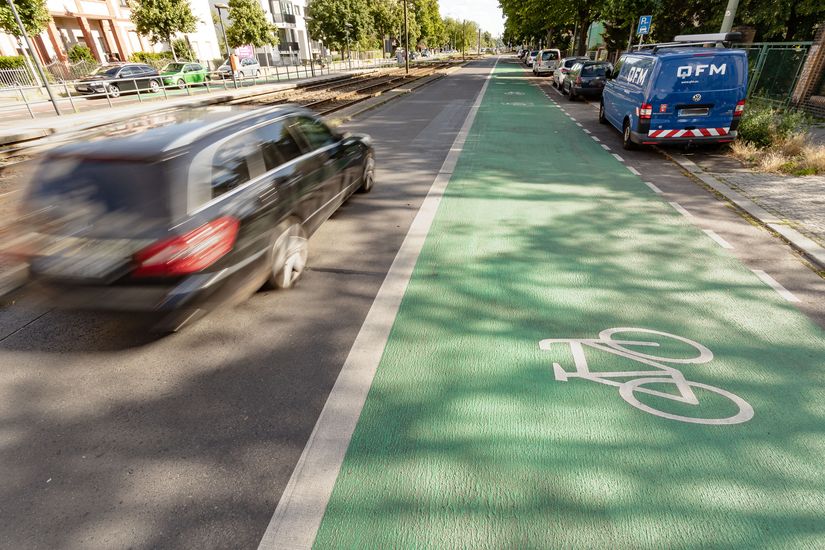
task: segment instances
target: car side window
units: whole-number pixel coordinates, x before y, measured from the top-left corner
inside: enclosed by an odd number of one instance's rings
[[[189,66],[191,71],[195,71],[195,72],[204,70],[203,69],[203,67],[199,64],[192,64]]]
[[[288,130],[286,121],[282,120],[261,127],[257,131],[262,143],[262,152],[266,171],[270,171],[302,155],[300,147]]]
[[[135,71],[133,67],[124,67],[120,70],[119,75],[122,78],[131,77],[135,75]]]
[[[304,140],[308,150],[315,150],[332,144],[336,142],[336,138],[325,124],[319,121],[306,117],[298,117],[295,124],[292,126]]]
[[[212,197],[218,197],[231,190],[250,181],[249,157],[257,144],[256,140],[250,140],[248,135],[243,135],[231,139],[221,145],[213,156],[211,181]]]

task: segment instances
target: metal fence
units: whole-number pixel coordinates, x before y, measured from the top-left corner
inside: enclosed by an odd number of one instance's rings
[[[749,76],[748,82],[748,99],[756,99],[783,107],[790,103],[792,94],[800,75],[811,46],[813,42],[757,43],[737,45],[733,47],[747,51]]]
[[[212,71],[203,83],[179,85],[179,81],[168,80],[161,76],[151,76],[110,82],[106,85],[93,86],[79,82],[72,70],[59,74],[75,78],[57,77],[51,69],[52,90],[58,107],[62,113],[79,112],[97,108],[102,103],[109,107],[122,105],[126,102],[141,102],[180,98],[193,95],[242,88],[339,73],[368,70],[397,66],[396,59],[358,59],[335,61],[328,58],[305,64],[262,66],[252,74],[244,74],[233,81],[231,74],[225,75]],[[21,117],[54,116],[54,108],[43,108],[50,103],[38,85],[21,85],[15,80],[14,85],[4,88],[15,97],[6,98],[13,102],[4,106],[0,102],[0,112],[19,112]],[[82,74],[88,74],[92,68]]]
[[[27,86],[34,86],[35,82],[28,70],[25,68],[18,68],[16,69],[0,69],[0,88],[9,88]]]

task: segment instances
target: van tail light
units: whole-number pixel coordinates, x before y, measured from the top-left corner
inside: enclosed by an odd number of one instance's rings
[[[638,115],[640,119],[651,119],[652,115],[653,108],[651,104],[644,103],[640,106],[637,111]]]
[[[234,245],[239,229],[239,221],[232,217],[221,217],[195,229],[184,235],[164,240],[151,245],[135,254],[134,259],[138,265],[133,275],[137,277],[156,277],[186,275],[202,270],[212,265],[229,252]]]
[[[743,114],[745,107],[746,100],[742,100],[738,101],[735,107],[733,115],[735,117],[741,116]]]

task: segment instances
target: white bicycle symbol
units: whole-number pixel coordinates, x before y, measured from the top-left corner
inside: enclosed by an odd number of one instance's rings
[[[749,421],[755,414],[750,404],[735,394],[713,386],[686,380],[682,372],[667,364],[704,364],[713,360],[713,353],[705,346],[689,339],[660,331],[638,328],[614,328],[601,331],[598,339],[547,339],[540,342],[540,349],[547,350],[557,344],[566,344],[570,346],[576,370],[572,372],[565,371],[558,362],[553,364],[556,381],[567,381],[571,378],[581,378],[608,385],[618,387],[621,397],[631,405],[645,412],[668,419],[697,424],[720,425],[738,424]],[[700,405],[693,388],[703,389],[727,398],[738,407],[738,414],[725,418],[698,418],[682,416],[661,411],[639,401],[635,394],[643,393],[690,405]],[[643,333],[676,340],[695,349],[697,355],[687,358],[667,358],[640,352],[626,347],[660,347],[659,342],[613,339],[619,333]],[[590,370],[585,354],[585,346],[629,359],[656,368],[648,370],[594,373]],[[679,394],[657,391],[644,385],[670,383],[676,386]],[[624,382],[614,380],[618,378],[633,378]]]

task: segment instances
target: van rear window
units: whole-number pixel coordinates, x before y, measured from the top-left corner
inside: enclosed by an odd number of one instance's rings
[[[657,92],[686,92],[733,89],[743,85],[747,69],[744,56],[722,55],[696,56],[688,58],[667,59],[663,61],[655,84]]]
[[[558,59],[558,54],[555,52],[544,52],[542,55],[542,59],[543,61],[556,60]]]

